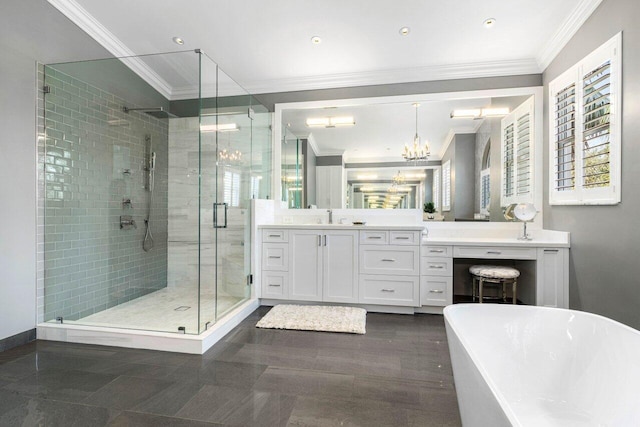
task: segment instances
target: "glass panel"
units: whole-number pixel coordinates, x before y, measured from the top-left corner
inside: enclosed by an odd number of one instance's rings
[[[44,66],[45,84],[49,89],[45,96],[45,155],[42,160],[45,176],[44,212],[45,268],[45,322],[61,318],[67,323],[175,332],[198,333],[198,294],[197,235],[198,199],[197,194],[198,128],[186,119],[169,113],[170,103],[165,95],[167,90],[198,94],[198,55],[190,51],[139,57],[54,64]],[[144,80],[129,67],[143,67],[154,71]]]

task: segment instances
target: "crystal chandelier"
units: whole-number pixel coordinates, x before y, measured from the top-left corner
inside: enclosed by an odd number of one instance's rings
[[[228,163],[237,163],[241,162],[242,158],[242,152],[238,150],[231,150],[231,134],[229,133],[226,143],[226,147],[219,151],[218,154],[219,159]]]
[[[427,160],[430,153],[429,146],[426,140],[423,146],[421,146],[420,138],[418,134],[418,108],[420,105],[418,102],[413,104],[416,110],[416,123],[415,134],[412,148],[407,144],[405,144],[403,153],[402,154],[403,158],[408,161],[412,161]]]
[[[397,174],[398,175],[393,176],[392,181],[393,185],[401,185],[405,183],[406,182],[406,178],[404,174],[403,176],[399,170]]]

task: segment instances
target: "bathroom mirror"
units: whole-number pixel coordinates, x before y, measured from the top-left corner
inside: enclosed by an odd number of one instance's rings
[[[305,102],[276,104],[274,118],[274,140],[275,167],[273,194],[289,208],[392,208],[423,209],[425,203],[433,202],[436,209],[435,218],[447,220],[460,220],[504,221],[502,193],[505,176],[503,139],[505,115],[482,114],[484,109],[506,109],[511,112],[530,99],[531,107],[530,188],[528,201],[542,207],[542,88],[536,87],[494,90]],[[417,133],[422,148],[427,141],[431,152],[427,159],[407,161],[403,156],[406,146],[412,148]],[[451,117],[455,111],[464,117]],[[516,194],[509,201],[518,202]]]

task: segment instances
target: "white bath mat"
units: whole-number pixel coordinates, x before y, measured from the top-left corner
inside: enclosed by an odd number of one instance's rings
[[[339,332],[361,334],[365,334],[366,316],[366,310],[361,308],[334,306],[277,305],[272,308],[255,326],[259,328],[282,329],[334,332]]]

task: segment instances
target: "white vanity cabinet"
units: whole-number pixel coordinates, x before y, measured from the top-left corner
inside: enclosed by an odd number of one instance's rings
[[[542,306],[553,307],[569,308],[569,297],[568,293],[569,273],[569,249],[565,248],[537,248],[537,255],[536,274],[539,285],[536,289],[536,305]]]
[[[420,231],[380,230],[360,230],[360,239],[359,257],[360,265],[359,292],[359,302],[365,304],[408,306],[419,306],[420,298],[420,283],[419,279],[420,263]]]
[[[423,306],[445,306],[453,303],[453,247],[444,245],[427,245],[422,247],[420,266],[420,304]]]
[[[262,233],[262,253],[261,257],[262,273],[262,298],[287,299],[289,292],[289,253],[288,230],[276,229],[264,229]]]
[[[290,290],[287,298],[294,300],[355,303],[358,299],[358,289],[357,285],[358,265],[357,253],[358,249],[358,232],[354,230],[296,230],[289,230],[289,251],[291,258],[289,265],[289,276]]]

